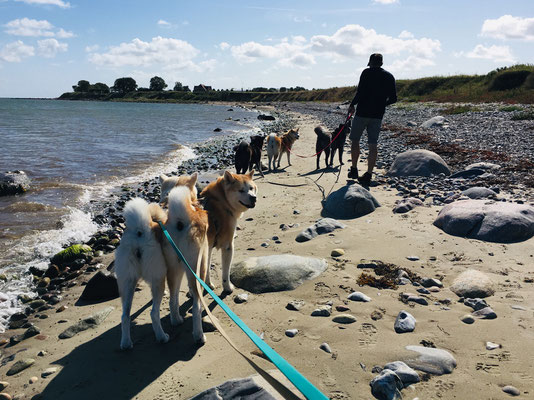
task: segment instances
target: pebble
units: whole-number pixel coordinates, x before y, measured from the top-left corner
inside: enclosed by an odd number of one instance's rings
[[[324,351],[328,353],[332,353],[332,351],[329,345],[325,342],[326,343],[322,343],[319,348]]]
[[[344,324],[350,324],[355,322],[358,320],[353,315],[347,314],[342,314],[335,316],[332,320],[337,323]]]
[[[472,313],[473,316],[480,319],[496,319],[497,317],[496,313],[489,307],[486,307]]]
[[[414,302],[421,305],[428,305],[428,301],[424,298],[419,296],[411,295],[412,296],[408,296],[406,299],[407,302]]]
[[[311,316],[315,316],[328,317],[331,315],[332,306],[328,305],[324,305],[314,310],[311,314]]]
[[[56,311],[58,313],[65,311],[65,310],[69,308],[67,307],[69,306],[63,305],[59,307],[58,308]]]
[[[248,301],[248,294],[244,293],[242,293],[240,294],[235,296],[234,298],[234,302],[238,304],[244,303]]]
[[[35,363],[35,360],[30,358],[25,358],[14,363],[11,367],[6,373],[7,377],[8,376],[14,375],[24,370],[29,367]]]
[[[417,289],[417,292],[423,294],[430,294],[430,291],[427,289],[423,287]]]
[[[337,257],[341,256],[345,254],[345,251],[343,249],[339,248],[332,250],[331,255],[333,257]]]
[[[290,302],[286,305],[286,309],[294,311],[299,311],[305,304],[306,303],[302,300],[295,300]]]
[[[339,305],[337,306],[336,307],[336,311],[341,312],[350,311],[350,308],[344,305]]]
[[[526,311],[528,310],[524,307],[519,305],[511,305],[510,307],[515,310]]]
[[[416,326],[416,319],[409,313],[403,310],[399,312],[394,324],[394,328],[396,333],[405,333],[414,331]]]
[[[509,385],[502,387],[502,391],[513,396],[518,396],[520,395],[520,391],[516,388],[513,386]]]
[[[291,337],[291,338],[297,335],[299,331],[298,329],[289,329],[285,331],[286,336]]]
[[[464,305],[465,305],[471,308],[475,311],[481,310],[482,309],[488,307],[488,306],[487,302],[483,299],[479,298],[467,298],[465,299],[464,300]]]
[[[406,258],[410,261],[418,261],[420,258],[417,256],[407,256]]]
[[[429,288],[433,286],[442,287],[443,287],[443,285],[441,281],[439,279],[431,278],[426,277],[421,279],[421,285],[427,288]]]
[[[486,349],[489,350],[493,350],[503,347],[499,344],[497,344],[489,341],[487,342],[486,343]]]
[[[57,368],[53,367],[49,368],[48,368],[41,373],[41,377],[44,378],[45,378],[56,373],[57,372]]]
[[[371,298],[361,292],[356,291],[356,292],[351,293],[348,297],[349,300],[363,302],[370,302],[371,300]]]
[[[36,383],[38,381],[38,377],[34,376],[29,379],[29,383],[32,384]]]
[[[475,321],[474,317],[472,315],[468,314],[466,315],[464,315],[461,319],[461,321],[467,324],[473,324]]]
[[[0,391],[2,391],[9,386],[9,383],[4,381],[0,381]]]

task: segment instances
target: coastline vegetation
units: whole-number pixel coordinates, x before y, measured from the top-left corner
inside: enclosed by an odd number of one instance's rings
[[[179,82],[175,83],[172,90],[164,90],[168,86],[162,78],[156,76],[151,79],[149,88],[139,88],[133,77],[118,78],[112,88],[100,82],[92,85],[83,79],[73,86],[73,92],[63,93],[58,99],[65,100],[88,100],[142,102],[174,102],[179,103],[212,101],[235,102],[255,102],[302,101],[337,102],[350,101],[354,95],[357,86],[339,87],[324,89],[306,89],[302,87],[280,88],[271,88],[259,87],[248,90],[217,90],[205,85],[195,86],[193,90]],[[474,103],[503,102],[513,104],[534,104],[534,65],[519,64],[514,66],[499,68],[484,75],[436,76],[410,80],[397,80],[398,99],[408,102],[417,102],[424,101]],[[449,109],[451,114],[476,110],[467,105]],[[515,111],[511,107],[508,111]]]

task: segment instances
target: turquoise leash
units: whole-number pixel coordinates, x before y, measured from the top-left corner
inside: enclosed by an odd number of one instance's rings
[[[223,310],[267,357],[289,380],[308,400],[328,400],[328,398],[291,365],[256,334],[227,306],[195,272],[190,266],[178,247],[176,245],[162,223],[159,220],[158,222],[163,232],[176,253],[188,268],[201,285]]]

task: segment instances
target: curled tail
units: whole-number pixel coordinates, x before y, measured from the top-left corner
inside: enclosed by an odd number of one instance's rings
[[[144,200],[140,198],[136,198],[127,202],[124,209],[124,215],[126,227],[129,231],[133,232],[140,237],[149,232],[152,220],[149,204]]]
[[[273,133],[271,133],[268,138],[267,141],[267,148],[268,154],[276,154],[278,149],[277,150],[276,141],[276,135]]]

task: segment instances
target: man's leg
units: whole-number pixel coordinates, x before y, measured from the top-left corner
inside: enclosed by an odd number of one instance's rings
[[[373,144],[368,144],[369,149],[368,160],[368,168],[367,173],[371,174],[376,164],[377,156],[377,144],[375,143]]]
[[[381,119],[370,119],[370,120],[367,126],[368,142],[368,168],[367,172],[358,179],[360,183],[364,186],[369,186],[371,182],[372,172],[376,164],[378,151],[377,150],[377,145],[381,124]]]
[[[365,128],[365,121],[361,117],[355,116],[352,122],[350,135],[349,137],[351,140],[351,168],[349,169],[348,178],[353,179],[358,179],[358,171],[357,164],[359,159],[360,153],[360,139]],[[339,150],[342,151],[342,149]]]
[[[360,153],[360,147],[359,140],[353,140],[351,144],[351,148],[352,168],[353,168],[357,171],[357,164],[359,159]]]

